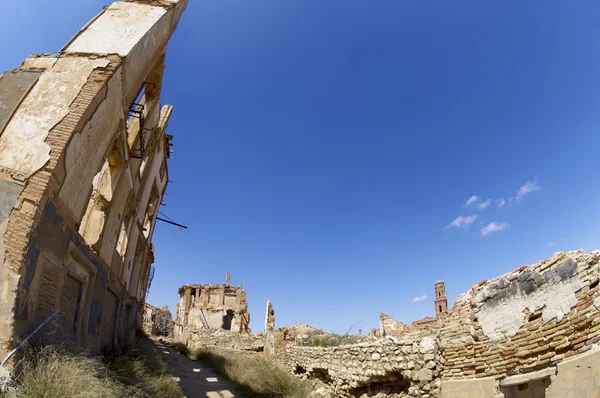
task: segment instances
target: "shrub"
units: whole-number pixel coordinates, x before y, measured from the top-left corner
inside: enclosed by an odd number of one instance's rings
[[[244,397],[253,398],[305,398],[310,395],[311,389],[307,383],[295,378],[272,361],[267,360],[260,355],[229,351],[219,351],[208,348],[202,348],[189,355],[192,359],[205,361],[211,364],[216,371],[233,381],[237,388]]]

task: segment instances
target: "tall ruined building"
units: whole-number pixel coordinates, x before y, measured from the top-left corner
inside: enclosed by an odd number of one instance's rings
[[[227,273],[227,284],[190,284],[182,286],[179,290],[180,300],[177,306],[174,331],[174,338],[178,341],[187,342],[191,335],[201,330],[205,331],[214,330],[225,330],[245,334],[251,334],[249,326],[250,316],[246,299],[246,293],[241,286],[229,286],[229,273]]]
[[[435,285],[435,306],[436,318],[441,318],[446,316],[448,312],[448,307],[447,300],[445,292],[445,285],[443,281],[436,281],[434,287]]]
[[[21,66],[0,76],[0,353],[4,356],[14,345],[59,308],[57,317],[38,334],[40,339],[88,349],[94,353],[128,340],[141,323],[141,312],[153,257],[152,239],[157,213],[168,182],[167,165],[171,136],[166,133],[172,106],[161,106],[160,96],[167,44],[187,4],[187,0],[132,0],[112,4],[101,11],[57,53],[28,57]]]

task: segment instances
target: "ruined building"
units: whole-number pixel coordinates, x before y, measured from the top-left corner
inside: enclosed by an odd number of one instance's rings
[[[160,308],[155,307],[147,303],[144,304],[143,319],[143,329],[146,334],[157,336],[172,337],[174,324],[171,313],[167,306]]]
[[[246,300],[246,293],[241,285],[236,287],[229,285],[229,273],[227,273],[226,284],[190,284],[182,286],[179,290],[180,298],[176,313],[174,337],[177,341],[187,342],[191,332],[197,332],[201,330],[228,330],[244,334],[250,334],[248,304]]]
[[[47,337],[50,342],[60,342],[72,347],[85,347],[93,353],[127,340],[141,324],[141,312],[153,257],[152,240],[157,214],[168,180],[167,160],[172,137],[166,133],[172,106],[161,106],[160,96],[167,44],[187,4],[187,0],[132,0],[112,3],[85,25],[58,53],[31,56],[19,67],[0,76],[0,356],[4,356],[15,344],[58,309],[59,313],[42,332],[55,328]]]
[[[291,373],[318,383],[334,397],[351,397],[378,396],[434,398],[517,398],[521,397],[572,398],[600,397],[600,250],[588,254],[581,250],[557,253],[553,257],[477,284],[458,297],[448,312],[444,312],[444,290],[436,283],[436,305],[441,325],[425,330],[416,330],[396,336],[327,348],[279,344],[275,359],[285,364]]]
[[[380,313],[380,328],[371,335],[375,334],[382,337],[387,336],[399,336],[403,334],[418,331],[427,331],[434,328],[438,328],[442,326],[445,318],[448,313],[447,299],[445,293],[445,286],[443,281],[438,281],[434,283],[435,299],[434,301],[436,317],[426,317],[422,319],[416,320],[410,325],[402,323],[383,313]]]

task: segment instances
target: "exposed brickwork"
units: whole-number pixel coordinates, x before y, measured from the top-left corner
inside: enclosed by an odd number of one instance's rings
[[[8,180],[11,197],[4,195],[2,214],[10,214],[0,233],[4,251],[0,257],[0,276],[3,288],[0,324],[0,354],[8,352],[14,344],[59,307],[61,311],[52,323],[56,328],[57,342],[65,341],[98,353],[102,344],[111,346],[133,337],[146,289],[127,290],[124,281],[126,276],[131,286],[145,287],[152,255],[146,256],[156,221],[156,211],[148,212],[147,199],[158,178],[162,161],[150,164],[140,173],[139,161],[130,161],[127,147],[119,152],[120,160],[115,174],[109,174],[114,183],[104,220],[95,215],[82,217],[91,194],[103,176],[98,165],[114,159],[111,149],[112,142],[127,141],[126,133],[137,143],[140,128],[126,131],[129,104],[124,102],[149,79],[162,79],[166,44],[187,4],[187,0],[168,0],[164,17],[150,21],[150,25],[132,26],[132,22],[148,7],[131,5],[129,15],[103,20],[116,28],[127,27],[130,36],[143,43],[147,53],[132,54],[116,45],[114,51],[90,36],[78,42],[86,30],[105,26],[94,19],[59,54],[29,57],[19,70],[35,69],[40,76],[33,90],[15,108],[22,107],[19,117],[11,118],[12,127],[3,137],[18,143],[28,117],[39,118],[43,125],[38,134],[30,136],[35,159],[19,154],[18,145],[7,146],[7,165],[0,164],[3,187]],[[143,97],[142,101],[152,101],[145,111],[146,122],[142,127],[155,133],[148,139],[153,156],[166,157],[166,153],[155,149],[164,139],[169,115],[161,117],[160,86],[155,84],[152,99]],[[122,256],[130,263],[135,257],[141,219],[145,220],[142,252],[137,258],[136,275],[121,275]],[[113,256],[121,228],[123,208],[129,197],[132,210],[124,241],[134,244],[120,247],[119,255]],[[92,239],[78,231],[85,221],[102,240],[91,248]],[[168,178],[161,178],[157,185],[154,207],[162,200]],[[55,107],[35,107],[59,98]],[[75,42],[82,50],[77,53],[68,50]],[[128,64],[127,83],[120,73]],[[69,262],[73,256],[77,258],[77,264]],[[153,76],[146,76],[153,69]]]
[[[276,359],[286,365],[290,372],[300,377],[320,381],[322,397],[365,397],[380,393],[382,397],[454,397],[459,396],[500,397],[513,391],[532,394],[536,391],[555,391],[551,377],[557,372],[561,379],[558,391],[579,391],[572,374],[561,373],[560,368],[570,360],[592,361],[600,355],[600,290],[599,275],[600,251],[587,254],[582,251],[559,253],[552,258],[519,269],[489,281],[483,281],[458,298],[443,321],[443,326],[430,330],[431,336],[423,336],[423,330],[400,331],[400,337],[374,338],[368,343],[351,344],[330,348],[313,348],[300,346],[292,340],[279,342]],[[591,391],[600,371],[600,363],[597,367],[587,366],[578,377],[586,384],[585,391]],[[434,344],[425,354],[418,349],[426,338]],[[392,325],[385,316],[385,327],[391,330],[399,325]],[[512,377],[523,378],[523,382],[509,382]],[[444,381],[449,390],[444,394]]]
[[[58,316],[60,331],[67,342],[76,342],[76,334],[81,318],[80,308],[81,300],[82,286],[81,282],[69,275],[65,278],[60,305],[61,311]]]
[[[61,274],[60,268],[52,264],[46,264],[42,273],[42,278],[40,286],[40,293],[37,298],[38,303],[36,307],[36,323],[39,324],[49,317],[56,309],[56,304],[59,292],[58,287],[58,281],[60,280]]]
[[[105,300],[103,309],[101,333],[102,337],[102,346],[105,347],[112,348],[115,329],[115,317],[117,313],[118,297],[112,292],[108,290],[105,295]]]
[[[540,262],[531,267],[523,268],[492,281],[487,281],[475,286],[471,292],[459,298],[451,310],[446,324],[442,329],[440,338],[446,360],[444,375],[452,378],[493,376],[498,377],[530,372],[553,366],[564,359],[589,351],[600,339],[600,309],[593,302],[599,296],[598,277],[598,263],[600,259],[600,251],[587,255],[581,251],[572,253],[562,253],[551,259]],[[560,320],[556,318],[544,322],[544,311],[548,310],[546,305],[531,312],[525,311],[523,324],[514,335],[499,339],[493,339],[485,334],[480,321],[482,308],[477,302],[478,296],[480,301],[485,289],[507,277],[515,278],[522,283],[528,281],[522,275],[541,275],[550,270],[556,270],[572,259],[576,265],[576,273],[571,279],[577,280],[580,288],[573,292],[576,299],[575,304]],[[540,281],[536,288],[543,291],[550,282]]]

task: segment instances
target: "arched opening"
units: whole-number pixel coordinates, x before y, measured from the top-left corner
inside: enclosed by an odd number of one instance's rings
[[[439,305],[439,312],[442,312],[442,307],[443,306]]]

